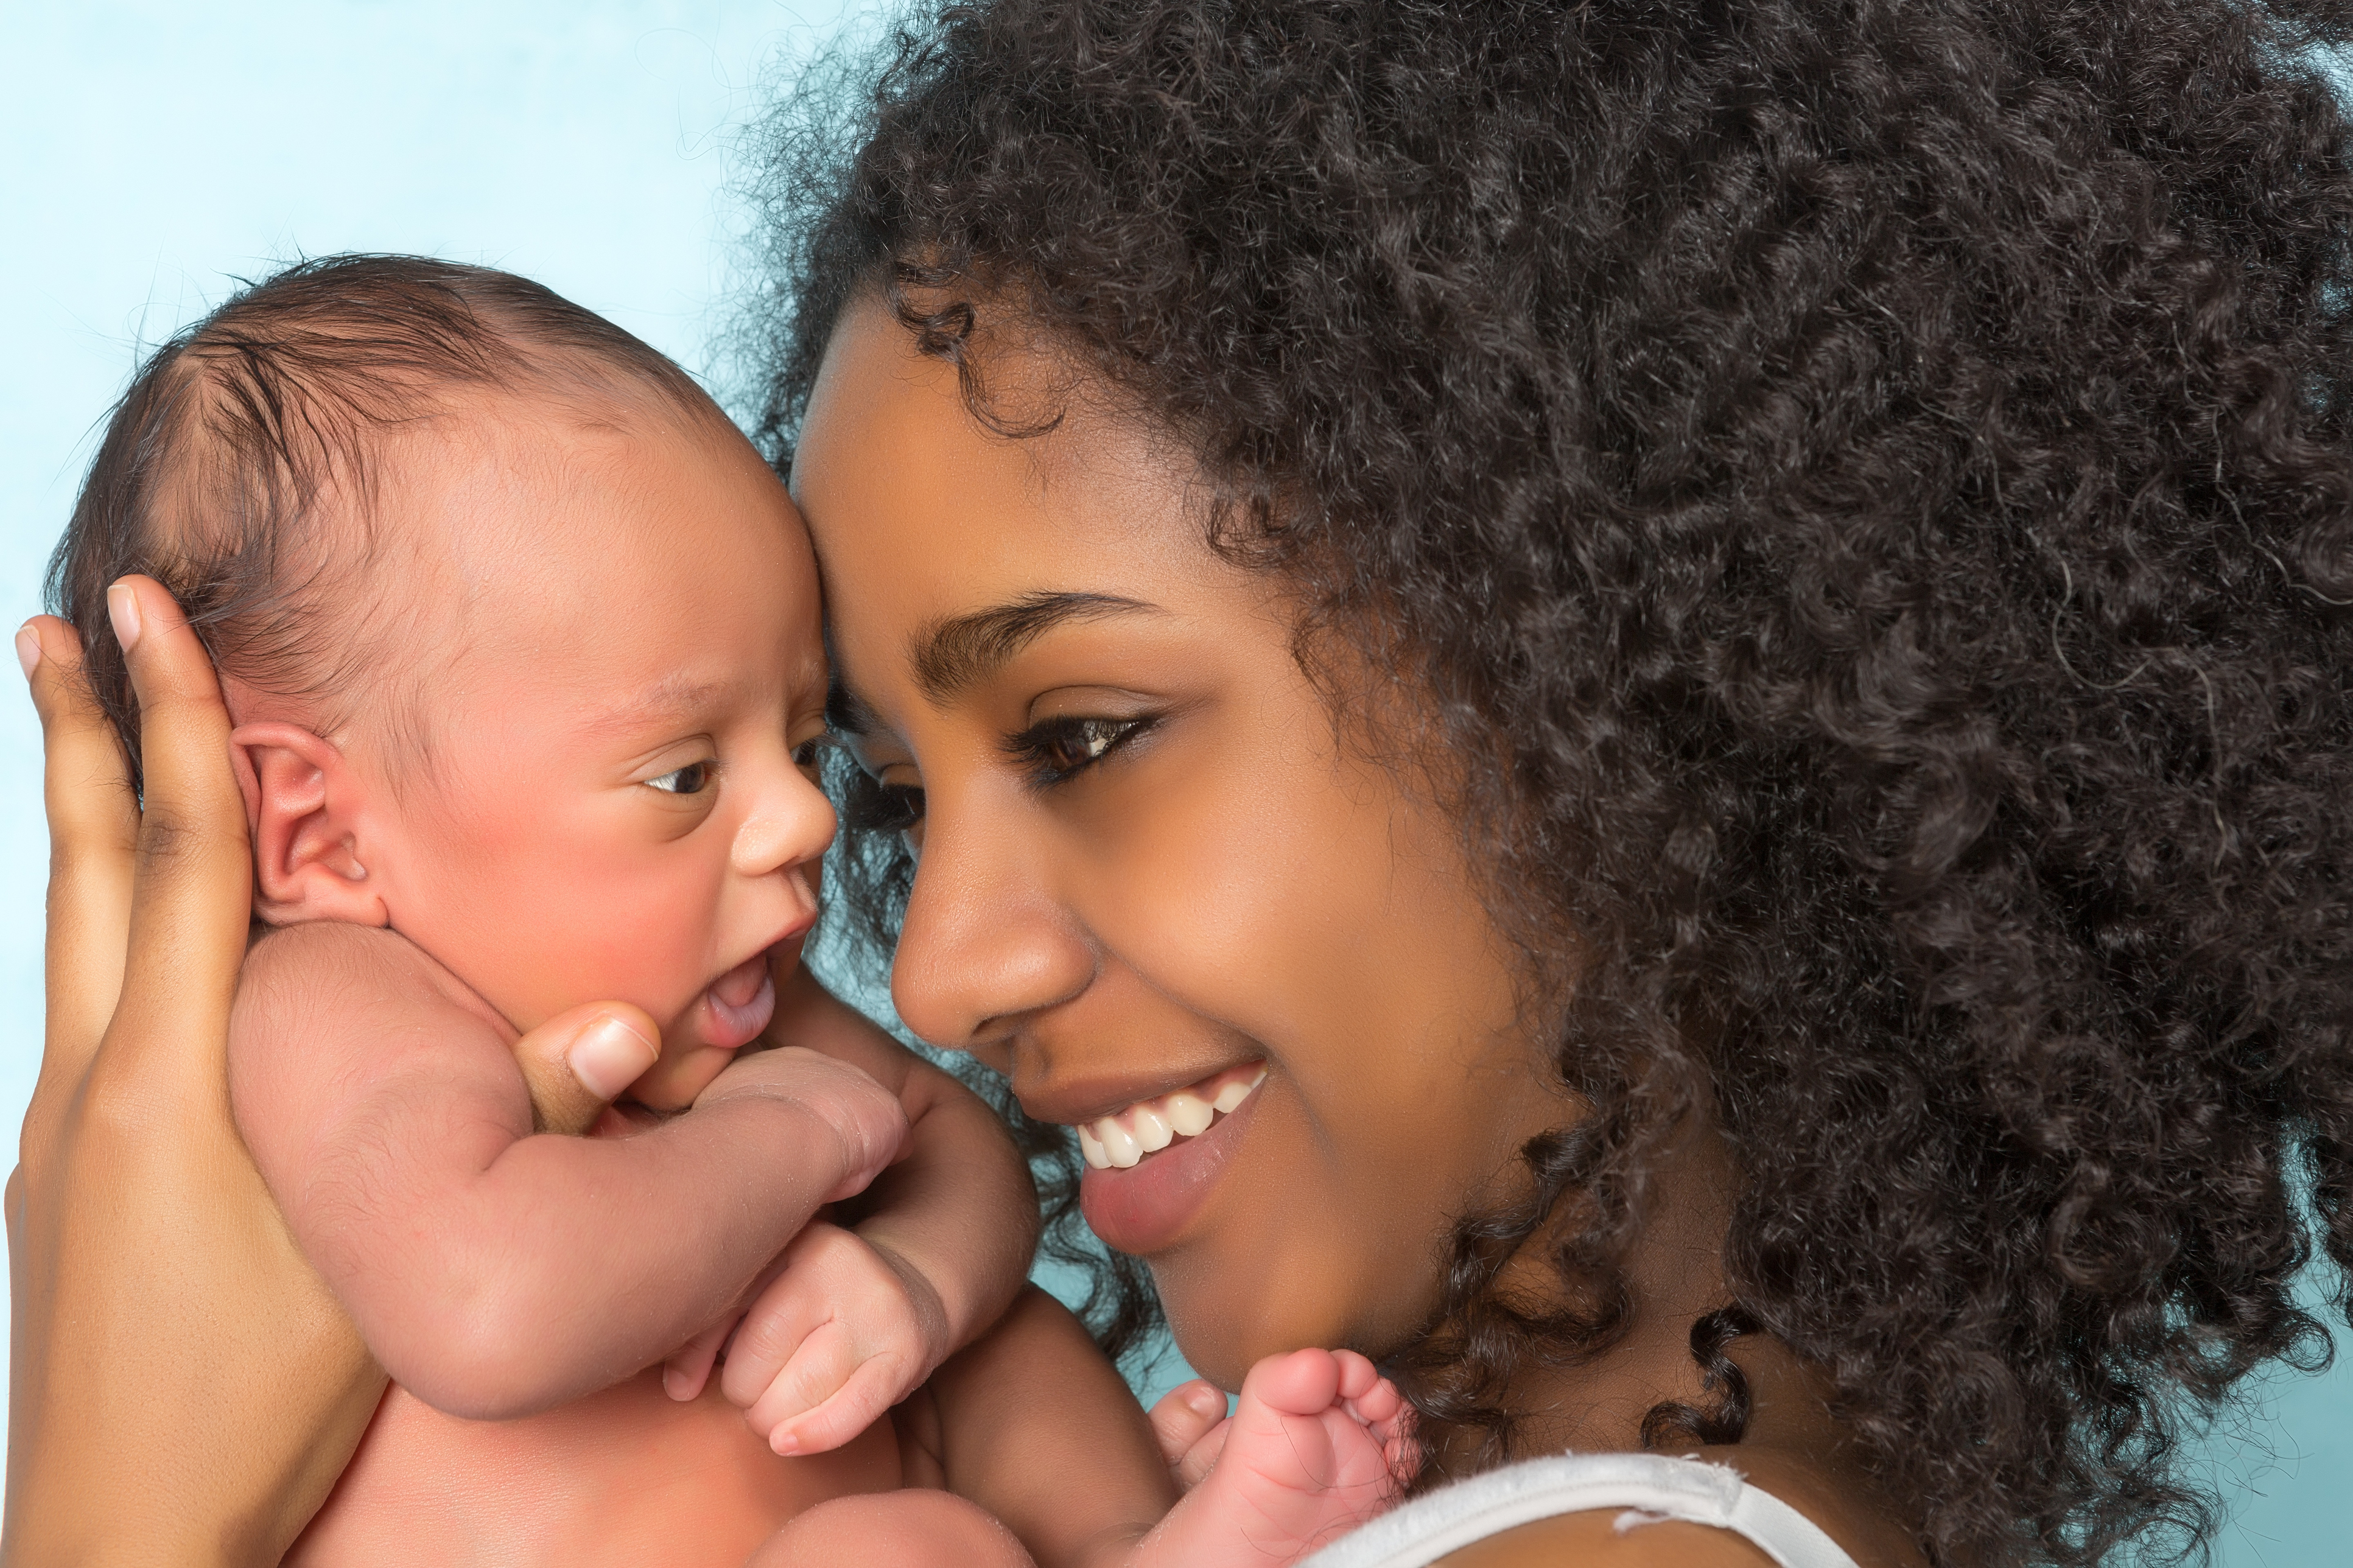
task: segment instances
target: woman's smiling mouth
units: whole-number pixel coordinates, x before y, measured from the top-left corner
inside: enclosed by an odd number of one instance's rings
[[[1222,1070],[1188,1087],[1135,1102],[1121,1111],[1077,1125],[1082,1152],[1091,1169],[1127,1169],[1180,1140],[1189,1139],[1207,1131],[1218,1116],[1236,1110],[1264,1079],[1267,1072],[1262,1063],[1251,1063]]]
[[[1262,1061],[1228,1068],[1180,1089],[1134,1103],[1119,1112],[1078,1126],[1081,1146],[1089,1166],[1081,1184],[1081,1205],[1089,1226],[1112,1248],[1134,1255],[1151,1255],[1172,1244],[1201,1207],[1250,1121],[1267,1070]]]

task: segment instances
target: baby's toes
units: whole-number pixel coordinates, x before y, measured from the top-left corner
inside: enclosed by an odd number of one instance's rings
[[[1170,1390],[1152,1408],[1149,1418],[1164,1460],[1174,1468],[1229,1414],[1226,1395],[1205,1380],[1196,1379]]]
[[[1314,1416],[1332,1407],[1338,1395],[1341,1373],[1339,1360],[1330,1351],[1310,1348],[1261,1359],[1248,1373],[1237,1402],[1236,1418],[1248,1425],[1256,1406],[1280,1416]]]
[[[1368,1394],[1382,1380],[1375,1363],[1360,1353],[1347,1349],[1332,1352],[1336,1378],[1335,1399],[1344,1402],[1357,1400]]]

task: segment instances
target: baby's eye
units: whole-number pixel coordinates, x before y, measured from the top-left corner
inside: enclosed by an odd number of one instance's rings
[[[651,787],[661,792],[685,795],[698,794],[707,787],[713,770],[710,762],[697,762],[645,781]]]

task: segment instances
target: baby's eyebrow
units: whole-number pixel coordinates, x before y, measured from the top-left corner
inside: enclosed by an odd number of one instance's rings
[[[589,726],[597,729],[629,729],[670,719],[687,717],[707,710],[727,698],[740,683],[723,679],[702,679],[673,674],[635,693],[599,707],[589,718]]]

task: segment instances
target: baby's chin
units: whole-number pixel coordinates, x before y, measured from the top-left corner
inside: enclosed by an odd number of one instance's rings
[[[756,1039],[774,1016],[776,994],[766,952],[734,967],[704,990],[682,1016],[665,1028],[660,1059],[631,1086],[627,1098],[655,1110],[683,1110],[723,1071],[740,1048]]]
[[[769,971],[768,953],[757,953],[704,986],[689,1008],[661,1031],[661,1058],[629,1086],[625,1097],[652,1111],[684,1111],[734,1059],[734,1053],[756,1040],[776,1012],[776,983]]]
[[[712,1046],[691,1040],[681,1041],[666,1037],[661,1058],[629,1087],[626,1098],[657,1111],[674,1111],[687,1109],[733,1059],[738,1047]]]

